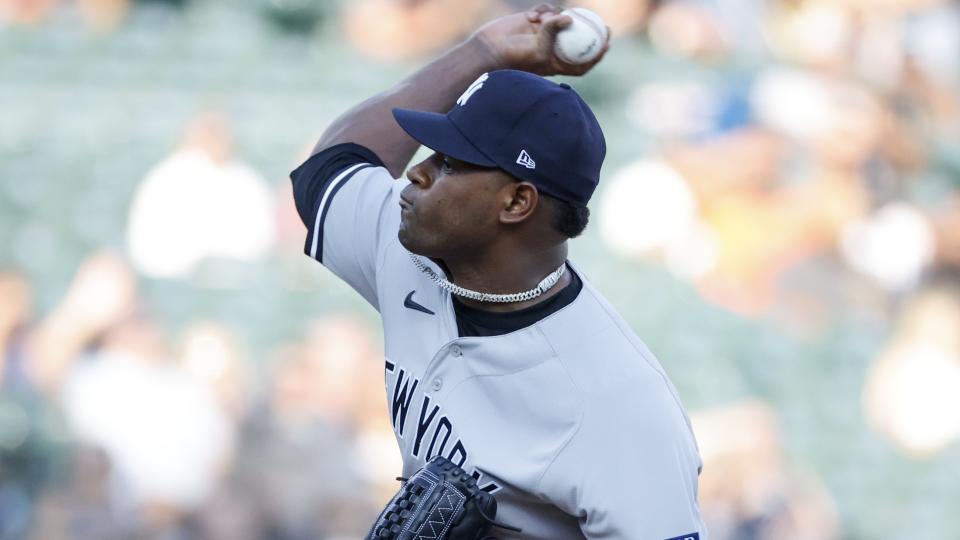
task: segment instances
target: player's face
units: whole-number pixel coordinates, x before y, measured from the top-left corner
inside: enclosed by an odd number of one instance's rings
[[[498,169],[482,168],[436,153],[407,170],[407,177],[410,183],[401,194],[401,221],[398,236],[404,247],[414,253],[434,258],[465,257],[479,256],[494,242],[500,229],[499,215],[503,205],[503,186],[513,182],[511,177]]]

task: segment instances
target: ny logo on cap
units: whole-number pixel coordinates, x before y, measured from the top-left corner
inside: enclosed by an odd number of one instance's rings
[[[529,169],[536,169],[536,163],[532,158],[526,151],[522,149],[516,161],[519,164]]]
[[[472,95],[482,87],[484,82],[488,79],[489,75],[488,73],[484,73],[473,82],[455,102],[461,106],[464,106]]]

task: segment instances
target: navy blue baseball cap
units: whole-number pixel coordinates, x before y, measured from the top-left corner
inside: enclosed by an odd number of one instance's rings
[[[537,75],[515,70],[498,70],[483,74],[467,88],[450,111],[444,114],[395,108],[393,114],[399,125],[412,137],[425,146],[437,152],[471,164],[502,169],[514,177],[531,183],[544,193],[577,205],[586,205],[597,185],[606,149],[603,133],[591,109],[575,91],[566,84],[557,84]]]

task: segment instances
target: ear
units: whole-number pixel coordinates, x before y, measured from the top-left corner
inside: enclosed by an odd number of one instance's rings
[[[510,182],[501,189],[501,196],[504,204],[500,214],[500,222],[506,224],[511,224],[520,223],[530,218],[536,209],[539,201],[539,195],[536,187],[528,182]]]

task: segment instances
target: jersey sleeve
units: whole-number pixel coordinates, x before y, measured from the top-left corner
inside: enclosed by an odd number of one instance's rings
[[[377,262],[385,241],[396,235],[397,224],[390,211],[399,216],[399,209],[396,204],[397,184],[376,154],[365,147],[350,142],[330,147],[312,156],[290,174],[297,210],[308,231],[303,252],[325,266],[363,296],[373,306],[378,309],[376,278]]]
[[[603,407],[586,410],[579,429],[550,465],[540,482],[540,494],[565,512],[578,518],[583,535],[588,539],[647,540],[708,540],[697,502],[698,478],[701,462],[694,438],[685,415],[679,407],[664,406],[655,394],[639,395],[625,403],[621,401],[618,409]]]

